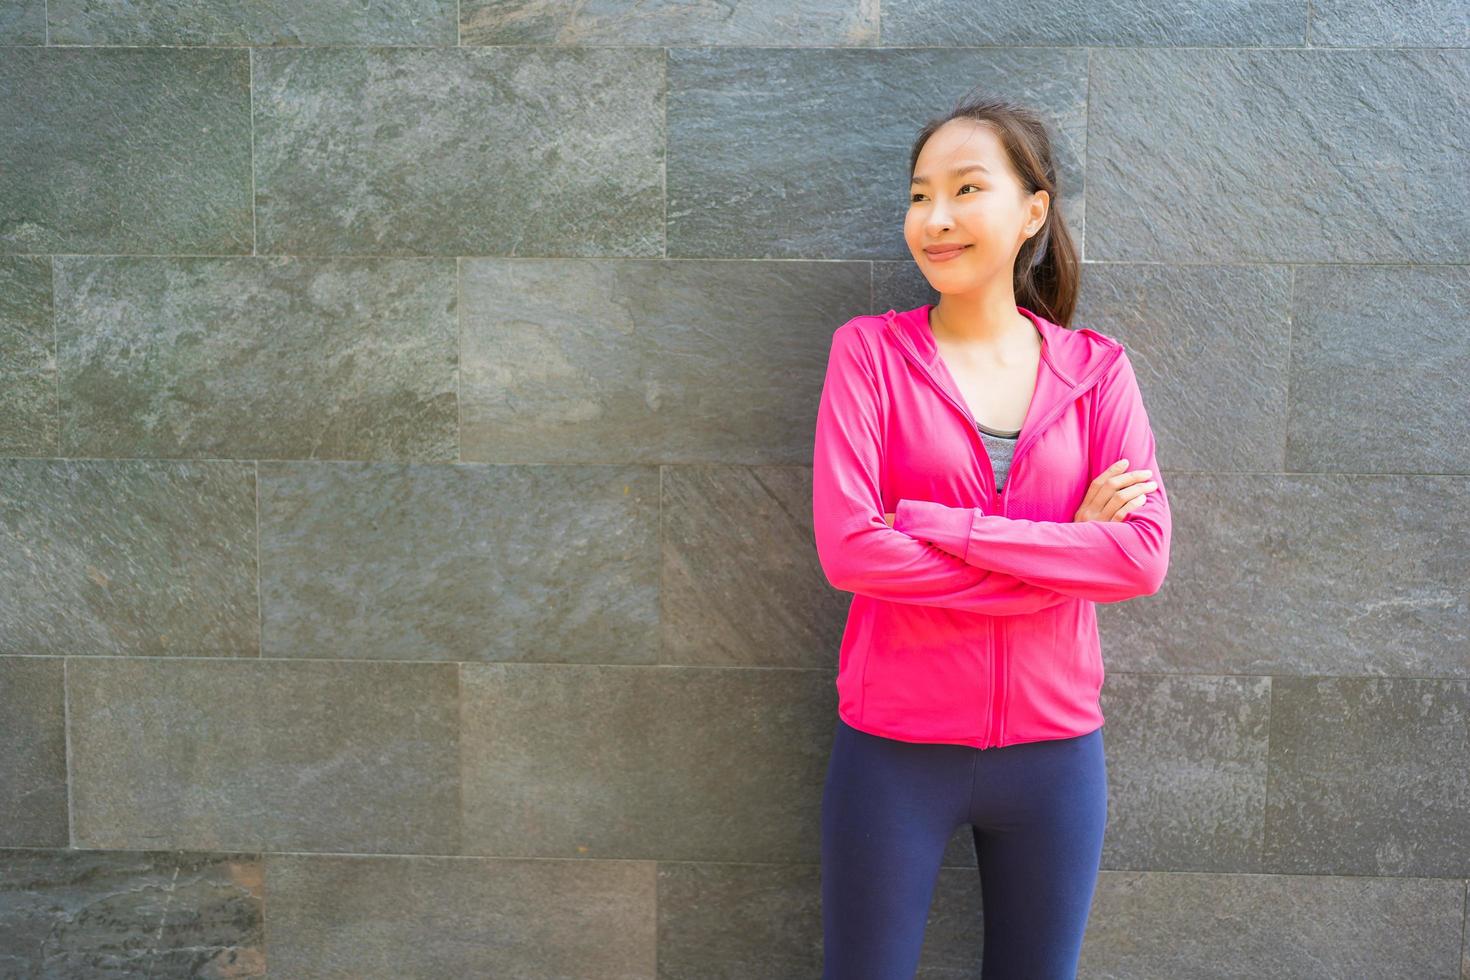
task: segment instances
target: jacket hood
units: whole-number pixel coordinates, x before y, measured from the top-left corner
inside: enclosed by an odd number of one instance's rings
[[[1089,328],[1065,328],[1024,307],[1018,306],[1017,310],[1033,321],[1042,337],[1042,360],[1063,386],[1070,388],[1080,383],[1091,374],[1112,364],[1123,348],[1117,340]],[[929,313],[935,304],[926,304],[914,309],[903,311],[890,310],[882,315],[887,321],[889,335],[903,345],[926,366],[933,369],[938,358],[938,348],[929,326]]]
[[[1018,306],[1019,310],[1035,324],[1042,339],[1041,358],[1031,403],[1013,457],[1018,460],[1025,450],[1068,405],[1101,380],[1124,353],[1123,345],[1113,338],[1088,328],[1065,328],[1026,308]],[[929,312],[935,304],[927,304],[908,311],[889,310],[882,315],[886,322],[882,335],[898,345],[908,359],[920,367],[929,380],[962,412],[968,416],[963,400],[941,358],[929,324]]]

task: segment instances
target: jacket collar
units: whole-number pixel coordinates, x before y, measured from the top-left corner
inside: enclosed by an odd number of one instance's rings
[[[1017,458],[1037,435],[1073,401],[1101,379],[1123,352],[1123,346],[1114,339],[1089,328],[1065,328],[1024,307],[1018,306],[1018,310],[1034,322],[1042,339],[1041,358],[1036,385],[1015,452]],[[963,399],[939,356],[938,348],[929,326],[929,312],[935,304],[926,304],[907,311],[890,310],[883,315],[888,329],[884,331],[969,420],[973,424],[975,420],[965,411]]]
[[[1064,386],[1072,387],[1082,380],[1097,366],[1110,364],[1122,347],[1116,340],[1088,328],[1074,329],[1063,327],[1024,307],[1017,305],[1017,310],[1032,320],[1042,338],[1042,360]],[[890,310],[884,314],[893,337],[919,358],[923,365],[932,370],[939,357],[937,345],[929,326],[929,313],[935,304],[926,304],[914,309],[903,311]]]

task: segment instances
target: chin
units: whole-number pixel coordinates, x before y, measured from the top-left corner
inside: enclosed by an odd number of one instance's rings
[[[930,274],[926,277],[933,288],[941,292],[964,293],[973,291],[979,287],[983,281],[982,277],[973,274],[963,275]]]

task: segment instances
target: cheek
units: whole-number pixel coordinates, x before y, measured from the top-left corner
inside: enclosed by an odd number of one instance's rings
[[[915,209],[909,208],[906,212],[903,227],[905,239],[911,243],[921,236],[923,223]]]
[[[978,201],[977,204],[966,210],[962,216],[963,222],[977,234],[989,239],[999,238],[1008,218],[1001,208]]]

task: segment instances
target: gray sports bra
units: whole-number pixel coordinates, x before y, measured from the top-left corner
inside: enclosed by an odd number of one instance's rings
[[[977,426],[984,444],[989,454],[995,474],[997,491],[1003,490],[1020,430],[1009,432],[993,429],[977,422]]]

